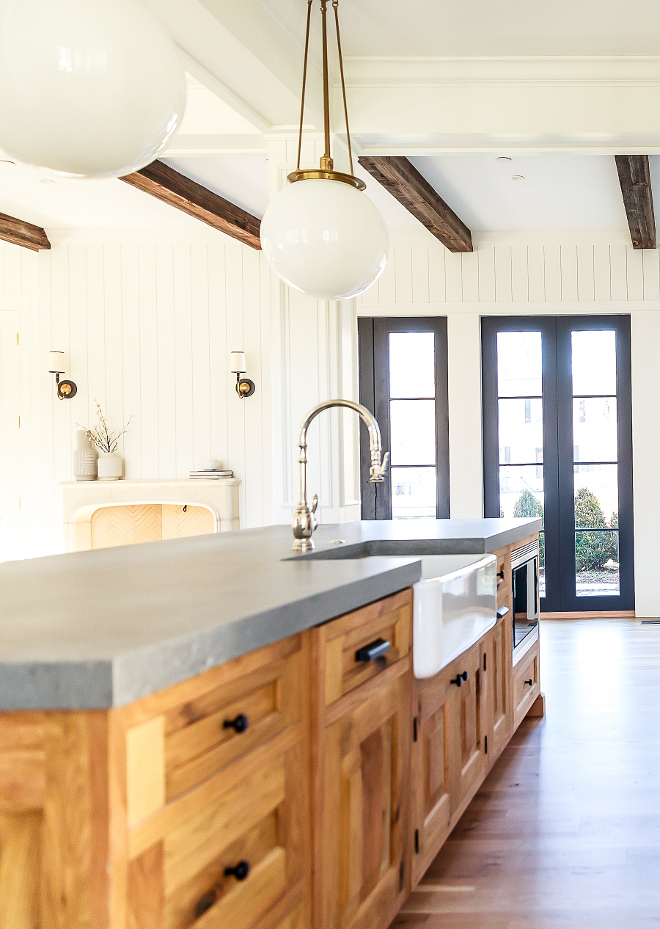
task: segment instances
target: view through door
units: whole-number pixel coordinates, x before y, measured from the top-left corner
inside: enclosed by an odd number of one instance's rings
[[[380,426],[384,451],[390,451],[390,465],[384,484],[369,483],[368,439],[365,427],[361,425],[361,491],[363,519],[411,519],[427,517],[449,517],[449,455],[448,432],[447,335],[446,317],[409,318],[382,317],[358,319],[360,383],[360,402],[373,412]]]
[[[540,589],[542,611],[548,612],[626,611],[634,608],[630,351],[630,321],[628,316],[593,316],[585,317],[496,317],[482,319],[485,516],[542,517]]]

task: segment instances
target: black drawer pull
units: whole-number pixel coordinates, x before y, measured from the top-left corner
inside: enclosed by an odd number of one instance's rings
[[[239,714],[234,720],[225,720],[223,723],[223,729],[233,729],[239,734],[244,732],[248,729],[249,723],[248,717],[244,714]]]
[[[504,606],[497,609],[497,618],[500,619],[504,618],[509,612],[509,607]]]
[[[250,872],[250,863],[246,860],[241,860],[233,867],[226,867],[224,871],[225,877],[235,877],[237,881],[242,881],[246,879]]]
[[[531,679],[524,681],[524,684],[526,685],[533,686],[534,684],[534,680],[532,679]]]
[[[451,680],[450,683],[455,685],[461,687],[464,681],[468,681],[469,675],[467,671],[458,674],[456,678]]]
[[[356,661],[363,662],[371,662],[385,655],[391,648],[390,642],[379,637],[377,640],[357,650],[355,654]]]
[[[215,890],[211,890],[202,897],[199,900],[196,904],[194,911],[195,919],[199,919],[205,913],[213,907],[217,900],[217,894]]]

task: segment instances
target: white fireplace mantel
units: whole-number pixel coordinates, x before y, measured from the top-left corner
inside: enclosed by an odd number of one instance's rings
[[[92,548],[91,533],[91,522],[93,514],[101,507],[144,504],[165,504],[199,506],[209,509],[214,516],[215,533],[239,529],[238,495],[239,479],[235,478],[203,480],[137,481],[87,481],[62,483],[64,538],[65,551],[70,552],[86,550]]]

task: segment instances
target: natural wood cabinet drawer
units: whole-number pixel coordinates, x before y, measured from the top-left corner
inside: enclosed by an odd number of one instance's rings
[[[300,687],[301,669],[300,637],[294,637],[256,652],[258,666],[245,675],[203,691],[172,707],[164,715],[166,799],[170,800],[253,749],[276,736],[288,726],[301,718],[303,693]]]
[[[334,620],[323,627],[325,656],[325,702],[326,706],[383,672],[387,668],[409,654],[411,647],[411,626],[412,590],[408,589]],[[369,660],[367,655],[357,654],[372,645],[377,650],[379,643],[389,643],[389,647],[382,656]]]
[[[301,884],[305,871],[307,789],[306,758],[303,743],[294,741],[295,729],[242,759],[164,807],[130,831],[129,842],[130,863],[128,877],[129,925],[145,929],[202,929],[223,925],[235,929],[261,929],[270,913],[294,886]],[[283,927],[296,929],[303,924],[292,915],[283,921]],[[144,907],[156,910],[151,920],[145,920]]]
[[[539,645],[538,640],[531,649],[520,660],[513,670],[513,693],[514,715],[514,729],[518,725],[527,712],[529,708],[540,692],[539,669]]]

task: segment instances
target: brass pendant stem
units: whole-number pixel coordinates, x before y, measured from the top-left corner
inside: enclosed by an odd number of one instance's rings
[[[331,158],[330,143],[330,114],[329,91],[329,80],[327,30],[327,0],[321,0],[322,30],[323,58],[323,96],[324,118],[324,127],[325,149],[324,156],[327,160]]]
[[[306,88],[308,60],[312,6],[313,0],[308,0],[305,47],[302,86],[299,137],[297,160],[297,170],[300,171],[302,141],[304,118],[304,111]]]
[[[350,169],[352,175],[354,172],[349,124],[347,101],[344,72],[338,12],[338,0],[333,0],[333,7],[334,11],[340,74],[342,90],[344,111]]]
[[[290,182],[312,178],[337,180],[348,184],[359,190],[364,190],[366,186],[364,182],[354,176],[353,158],[348,118],[348,112],[345,81],[338,12],[338,0],[331,0],[334,12],[337,44],[350,168],[350,174],[335,171],[331,151],[329,69],[328,54],[327,7],[329,0],[320,0],[322,23],[322,46],[324,133],[324,153],[320,160],[320,169],[301,169],[301,159],[304,116],[311,24],[311,15],[313,0],[308,0],[300,117],[299,135],[296,170],[287,176]]]

